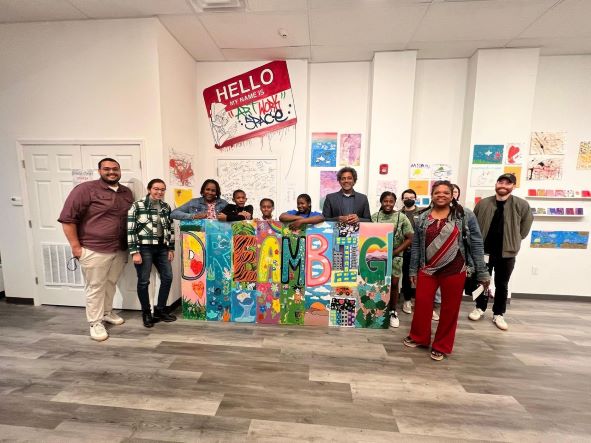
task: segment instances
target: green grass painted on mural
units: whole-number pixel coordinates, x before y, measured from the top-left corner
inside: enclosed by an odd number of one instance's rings
[[[184,319],[205,320],[206,318],[206,311],[205,307],[193,302],[183,297],[182,302],[182,311]]]

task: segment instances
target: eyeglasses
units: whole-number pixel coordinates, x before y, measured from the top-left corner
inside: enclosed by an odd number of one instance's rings
[[[165,189],[161,188],[152,187],[151,189],[154,191],[159,192],[164,192],[167,190],[164,188]]]
[[[119,172],[120,170],[120,168],[116,167],[112,168],[102,167],[101,170],[107,172]]]

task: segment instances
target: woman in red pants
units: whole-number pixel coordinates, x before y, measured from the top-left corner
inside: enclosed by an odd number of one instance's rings
[[[441,287],[441,307],[440,318],[431,349],[431,358],[439,361],[452,352],[460,307],[466,275],[475,272],[478,280],[486,289],[491,281],[484,261],[483,241],[477,221],[472,211],[462,207],[453,197],[453,185],[448,181],[438,181],[433,184],[431,192],[431,205],[420,213],[415,223],[415,233],[411,249],[410,276],[412,284],[416,286],[415,311],[409,335],[403,340],[404,345],[409,347],[426,346],[431,345],[431,323],[435,291]]]

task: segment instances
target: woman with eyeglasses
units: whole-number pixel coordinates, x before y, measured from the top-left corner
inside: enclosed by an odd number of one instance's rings
[[[149,182],[147,187],[148,193],[145,198],[135,201],[128,212],[128,245],[138,277],[137,290],[142,310],[142,317],[144,326],[150,328],[161,320],[167,322],[175,321],[176,317],[167,311],[167,302],[173,278],[171,263],[174,258],[174,247],[175,243],[173,222],[170,216],[172,208],[163,200],[167,186],[162,179],[154,179]],[[160,277],[160,286],[157,301],[152,316],[148,289],[151,271],[153,264],[156,268]]]
[[[420,213],[415,222],[415,234],[413,238],[409,276],[412,284],[416,287],[415,310],[409,335],[402,341],[406,347],[431,346],[431,359],[439,361],[452,352],[464,285],[467,274],[475,273],[479,282],[486,290],[491,280],[484,261],[483,241],[477,221],[472,211],[461,206],[453,197],[453,185],[448,181],[438,181],[433,184],[431,192],[431,205]],[[431,342],[431,323],[435,291],[441,287],[441,305],[440,318],[434,338]]]

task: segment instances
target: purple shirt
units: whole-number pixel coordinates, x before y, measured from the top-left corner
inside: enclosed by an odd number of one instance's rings
[[[96,252],[111,253],[127,249],[126,233],[127,225],[127,213],[134,200],[130,189],[120,184],[116,192],[101,179],[79,184],[70,193],[66,200],[58,221],[62,223],[77,225],[78,238],[82,246]]]

